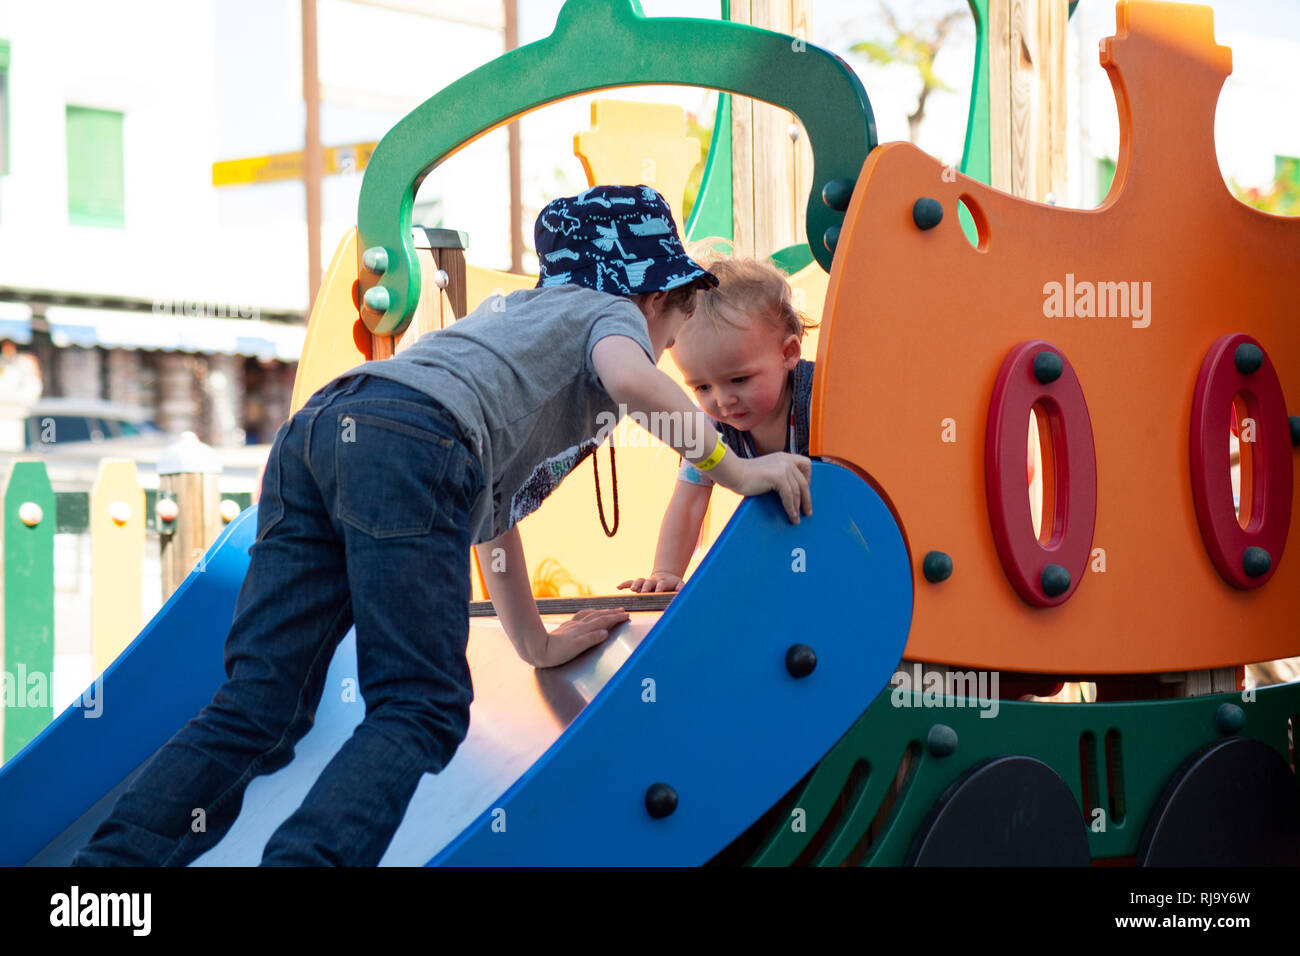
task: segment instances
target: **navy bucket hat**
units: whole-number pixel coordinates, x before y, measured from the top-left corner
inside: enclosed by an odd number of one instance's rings
[[[687,256],[678,235],[669,205],[657,191],[645,185],[633,186],[595,186],[574,197],[559,198],[545,206],[535,224],[535,246],[540,266],[539,287],[574,284],[617,295],[628,295],[669,290],[695,282],[715,288],[719,280]]]

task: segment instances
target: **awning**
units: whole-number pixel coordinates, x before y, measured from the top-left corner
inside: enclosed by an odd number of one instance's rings
[[[29,344],[31,340],[31,334],[30,320],[32,313],[31,307],[23,303],[0,302],[0,340],[8,340],[20,344]]]
[[[251,319],[212,318],[164,313],[158,314],[61,306],[49,306],[46,311],[52,343],[60,348],[69,346],[172,351],[211,354],[231,354],[293,362],[300,358],[305,337],[305,326]]]

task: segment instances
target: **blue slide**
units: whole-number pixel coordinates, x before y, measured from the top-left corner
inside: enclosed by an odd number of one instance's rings
[[[744,501],[687,586],[663,612],[638,612],[605,643],[560,668],[537,671],[519,660],[495,617],[472,618],[469,654],[475,689],[469,735],[443,773],[424,777],[381,865],[692,865],[708,861],[786,793],[829,750],[886,685],[905,648],[912,608],[912,575],[904,541],[889,510],[867,483],[846,468],[816,461],[813,467],[815,514],[791,526],[773,495]],[[251,508],[232,523],[155,617],[105,673],[92,707],[71,706],[0,770],[0,865],[64,865],[86,841],[145,760],[206,705],[225,678],[221,655],[256,527]],[[224,838],[193,865],[256,865],[269,835],[299,804],[316,777],[365,714],[356,679],[355,632],[350,632],[333,657],[316,721],[289,765],[248,785],[239,817]]]

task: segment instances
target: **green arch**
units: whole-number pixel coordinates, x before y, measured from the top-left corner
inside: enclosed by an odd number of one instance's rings
[[[800,117],[814,150],[813,189],[807,205],[807,235],[818,238],[842,223],[844,213],[829,209],[820,199],[822,187],[834,179],[855,180],[867,153],[877,142],[870,100],[856,75],[836,55],[801,40],[746,25],[710,20],[644,17],[637,0],[568,0],[551,36],[510,52],[455,81],[410,113],[383,138],[370,159],[361,188],[358,217],[361,250],[384,249],[388,265],[375,284],[385,291],[369,299],[386,308],[362,311],[368,328],[376,334],[398,334],[409,322],[419,298],[420,280],[410,226],[414,194],[425,175],[466,143],[523,113],[570,96],[624,86],[650,84],[698,86],[741,94],[777,105]],[[814,238],[813,255],[828,270],[832,253]],[[363,272],[363,285],[374,275]]]

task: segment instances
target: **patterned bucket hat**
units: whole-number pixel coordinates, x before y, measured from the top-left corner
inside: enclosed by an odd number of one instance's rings
[[[666,200],[653,188],[642,186],[595,186],[576,196],[556,199],[544,207],[535,224],[535,245],[540,265],[539,287],[574,284],[617,295],[628,295],[669,290],[694,282],[716,288],[719,280],[686,255]]]

